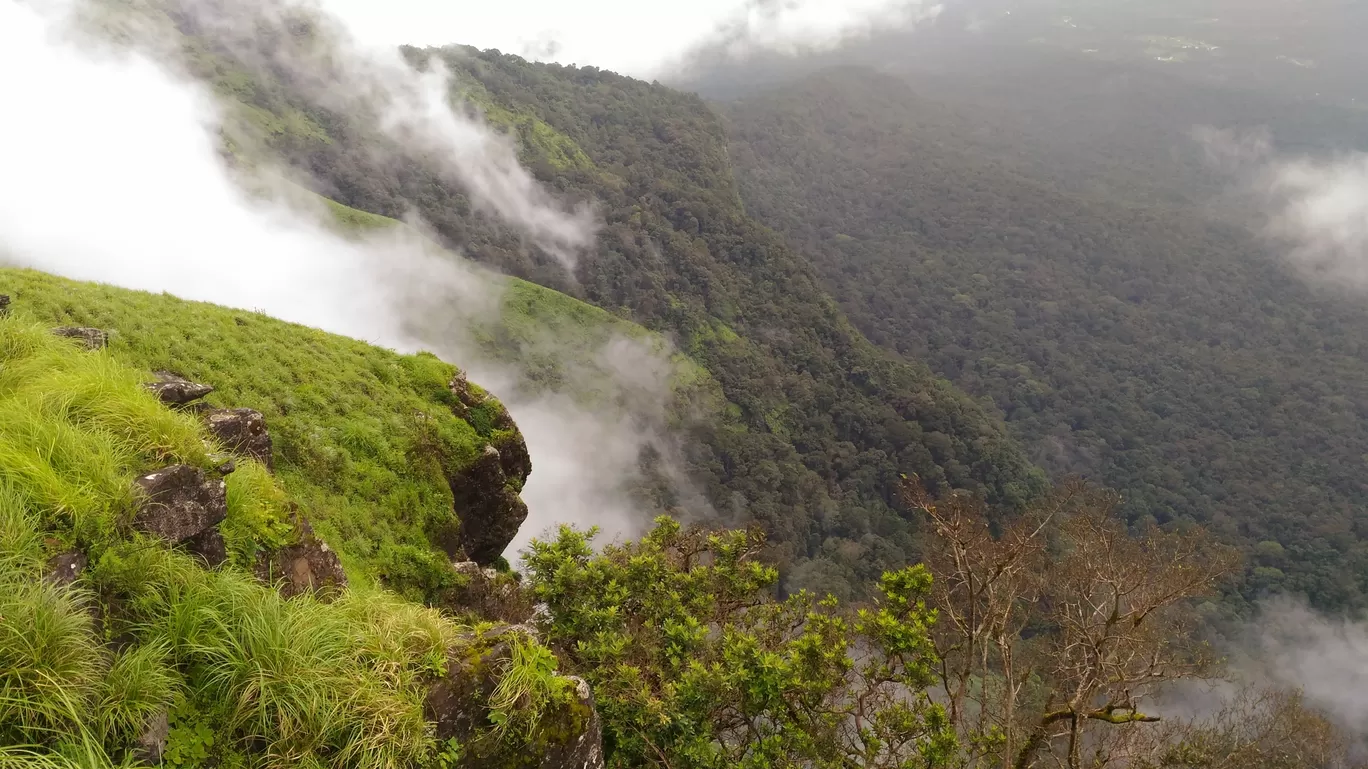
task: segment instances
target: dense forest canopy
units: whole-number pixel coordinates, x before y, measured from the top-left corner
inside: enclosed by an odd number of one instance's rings
[[[1361,428],[1368,376],[1361,345],[1368,317],[1360,303],[1306,286],[1258,236],[1202,206],[1201,166],[1185,177],[1159,177],[1147,163],[1195,166],[1196,144],[1177,135],[1176,127],[1201,115],[1230,117],[1235,95],[1198,109],[1202,89],[1137,74],[1116,96],[1092,101],[1089,89],[1067,90],[1088,73],[1059,82],[1058,111],[1040,131],[1061,134],[1044,156],[1076,137],[1068,164],[1043,164],[1029,128],[1012,145],[985,115],[1044,114],[1046,108],[988,98],[1032,76],[1007,75],[949,106],[917,94],[906,82],[865,68],[827,72],[725,105],[744,199],[751,213],[786,235],[813,263],[856,323],[872,340],[931,366],[972,393],[991,397],[1037,460],[1053,474],[1081,473],[1123,490],[1130,520],[1200,521],[1255,550],[1248,595],[1283,589],[1304,593],[1329,606],[1360,605],[1365,587],[1363,463],[1368,436]],[[1305,115],[1306,124],[1335,118],[1331,111]],[[1251,122],[1259,105],[1243,104],[1243,120]],[[1168,113],[1146,117],[1167,96]],[[1317,138],[1312,126],[1288,135]],[[1093,124],[1069,129],[1074,116]],[[1119,134],[1097,130],[1107,120]]]

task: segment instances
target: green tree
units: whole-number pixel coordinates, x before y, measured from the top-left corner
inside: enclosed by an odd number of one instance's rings
[[[931,631],[937,615],[925,605],[932,577],[921,565],[883,575],[882,598],[867,609],[846,612],[834,601],[802,592],[782,600],[774,597],[778,571],[757,559],[765,543],[758,531],[690,531],[663,517],[640,543],[607,546],[597,556],[590,544],[595,533],[563,527],[555,540],[533,542],[526,561],[532,591],[548,608],[546,635],[569,669],[591,681],[604,723],[604,747],[609,767],[777,767],[886,768],[951,766],[959,750],[944,710],[927,694],[935,662]]]

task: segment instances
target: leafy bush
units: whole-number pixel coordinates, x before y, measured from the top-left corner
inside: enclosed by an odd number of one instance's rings
[[[754,532],[687,531],[665,517],[641,543],[608,546],[597,557],[589,546],[593,535],[564,527],[554,541],[534,541],[527,555],[530,588],[548,608],[547,638],[573,671],[591,681],[605,728],[604,747],[610,767],[889,767],[942,765],[954,756],[957,742],[943,711],[926,693],[935,657],[928,632],[936,616],[924,603],[931,577],[919,566],[885,575],[882,603],[854,614],[805,592],[780,601],[774,597],[777,571],[757,560],[764,539]]]

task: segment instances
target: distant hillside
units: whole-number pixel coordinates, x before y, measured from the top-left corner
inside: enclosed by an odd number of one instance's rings
[[[1273,589],[1303,592],[1327,606],[1362,605],[1368,594],[1368,546],[1364,542],[1368,489],[1362,482],[1368,450],[1368,368],[1364,344],[1368,312],[1312,292],[1242,229],[1207,220],[1199,210],[1068,186],[1035,161],[1035,144],[1004,145],[1004,134],[985,137],[962,111],[918,96],[900,80],[852,68],[823,74],[726,106],[734,158],[748,209],[810,256],[824,283],[863,331],[881,345],[920,360],[974,394],[991,397],[1035,459],[1056,475],[1081,472],[1122,491],[1127,516],[1177,525],[1196,520],[1245,545],[1251,554],[1249,595]]]
[[[167,17],[179,25],[187,64],[240,110],[272,155],[305,175],[319,192],[355,209],[393,217],[413,208],[432,225],[442,242],[495,269],[558,289],[669,337],[719,385],[726,402],[723,418],[692,426],[686,438],[689,474],[708,499],[713,513],[732,522],[760,521],[771,535],[790,586],[811,584],[846,594],[917,555],[914,527],[900,509],[896,485],[901,474],[916,474],[935,489],[958,487],[980,491],[994,501],[1017,505],[1043,489],[1043,480],[1003,429],[999,417],[923,367],[878,350],[864,339],[820,286],[810,268],[781,238],[749,218],[741,206],[718,117],[697,97],[602,71],[530,64],[516,57],[461,48],[404,52],[412,61],[439,55],[456,77],[455,91],[517,137],[525,164],[550,188],[572,199],[593,200],[604,223],[597,251],[584,257],[573,279],[499,223],[475,211],[460,186],[443,177],[429,160],[379,137],[362,115],[338,114],[290,83],[290,73],[256,63],[213,40],[173,10]],[[318,42],[307,23],[276,42],[307,47]]]

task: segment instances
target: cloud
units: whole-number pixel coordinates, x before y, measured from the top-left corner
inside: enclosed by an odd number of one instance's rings
[[[1239,179],[1240,203],[1257,218],[1259,229],[1281,250],[1290,264],[1308,281],[1341,289],[1368,290],[1368,153],[1352,152],[1330,157],[1289,156],[1278,152],[1272,136],[1266,131],[1240,133],[1199,127],[1194,135],[1204,148],[1210,165]]]
[[[757,51],[795,54],[833,49],[854,38],[865,37],[877,31],[908,27],[935,19],[944,9],[944,4],[927,0],[848,0],[838,3],[815,0],[751,0],[746,6],[719,27],[719,42],[727,54],[734,58],[743,58]]]
[[[1307,276],[1320,281],[1361,290],[1368,289],[1368,153],[1354,153],[1334,160],[1324,161],[1301,159],[1282,162],[1270,169],[1266,176],[1267,189],[1275,202],[1275,213],[1269,223],[1269,233],[1290,245],[1289,258]]]
[[[498,309],[502,280],[442,251],[412,231],[399,228],[360,242],[342,238],[309,213],[242,191],[219,157],[221,114],[204,88],[176,77],[147,55],[105,48],[86,38],[74,39],[65,9],[47,5],[42,13],[16,0],[0,0],[0,66],[11,75],[0,80],[0,100],[7,106],[0,135],[0,261],[65,275],[248,309],[401,350],[429,349],[464,367],[488,374],[527,436],[535,470],[527,493],[534,521],[602,524],[614,534],[632,533],[621,481],[638,473],[636,457],[650,439],[616,411],[588,408],[563,396],[523,393],[516,371],[480,357],[455,331],[474,320],[487,321]],[[530,180],[497,143],[478,135],[479,125],[425,113],[404,124],[465,133],[452,136],[452,167],[488,164],[486,170],[462,170],[468,180],[490,173]],[[489,192],[493,199],[506,192],[532,207],[511,220],[535,233],[547,234],[546,222],[564,221],[552,206],[537,211],[533,187]],[[637,391],[651,383],[629,382],[622,387]],[[435,111],[431,101],[416,105]]]
[[[1302,689],[1308,702],[1357,736],[1368,735],[1368,625],[1341,618],[1327,617],[1292,599],[1282,598],[1264,604],[1250,630],[1249,650],[1253,657],[1253,672],[1283,686]]]
[[[740,51],[781,50],[833,46],[846,39],[932,15],[939,3],[910,0],[701,0],[687,4],[642,3],[631,0],[590,0],[573,4],[550,0],[512,0],[502,3],[456,4],[434,0],[392,0],[383,4],[367,0],[322,0],[325,7],[350,21],[368,41],[392,44],[439,45],[458,43],[504,50],[532,58],[601,67],[644,78],[662,76],[691,51],[712,46],[722,34]]]
[[[569,205],[551,194],[519,163],[514,142],[489,127],[476,110],[452,110],[453,80],[439,59],[429,60],[422,71],[415,70],[393,46],[369,47],[360,44],[346,26],[305,0],[239,0],[230,4],[210,0],[183,0],[178,7],[198,33],[242,60],[270,70],[320,105],[344,114],[371,117],[374,127],[394,142],[398,151],[418,155],[442,172],[447,179],[468,192],[476,207],[507,221],[532,243],[556,258],[568,270],[573,271],[578,255],[593,246],[597,222],[588,205]]]
[[[682,54],[668,56],[660,69],[661,77],[669,83],[716,98],[730,99],[759,86],[786,81],[822,68],[855,64],[868,65],[887,60],[889,50],[904,50],[912,35],[921,35],[926,27],[935,23],[955,0],[856,0],[841,3],[823,0],[749,0],[718,21],[711,33],[688,47]]]

